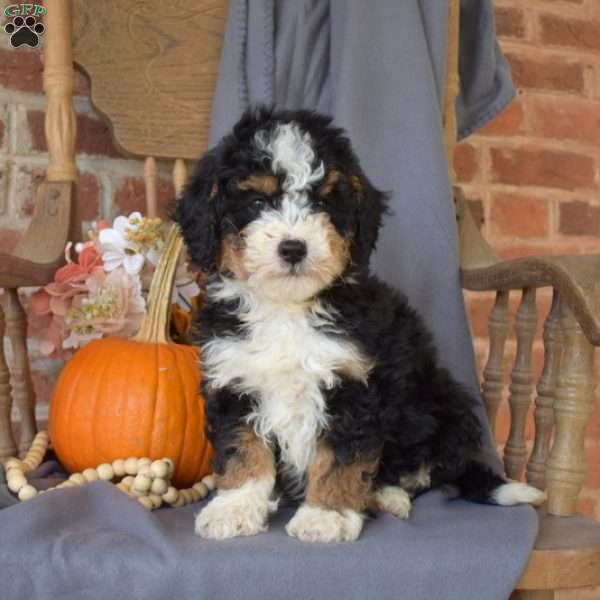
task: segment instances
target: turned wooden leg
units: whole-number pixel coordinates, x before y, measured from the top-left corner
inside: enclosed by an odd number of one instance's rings
[[[596,379],[594,367],[594,347],[590,344],[569,308],[564,303],[561,307],[561,324],[564,346],[561,367],[557,378],[556,395],[554,406],[555,428],[555,437],[550,456],[547,462],[546,480],[548,493],[548,513],[561,516],[567,516],[575,513],[578,496],[584,481],[586,472],[584,446],[585,432],[587,425],[594,410]]]
[[[489,330],[490,346],[488,359],[483,374],[482,391],[489,423],[492,435],[496,438],[496,424],[498,410],[501,404],[504,389],[503,368],[505,344],[508,332],[509,318],[509,291],[498,291],[496,297],[495,304],[489,318]]]
[[[511,416],[511,422],[510,431],[504,454],[504,462],[507,475],[512,479],[519,480],[523,472],[527,457],[527,450],[525,436],[526,423],[534,386],[532,362],[532,349],[537,319],[536,298],[536,288],[525,288],[516,318],[516,327],[517,347],[515,361],[511,376],[509,403]]]
[[[2,306],[0,304],[0,460],[16,454],[16,447],[12,431],[11,422],[11,406],[12,402],[10,382],[10,375],[6,361],[4,351],[5,318]]]
[[[554,591],[550,590],[521,590],[513,592],[509,600],[554,600],[555,595]]]
[[[6,330],[11,342],[13,352],[12,383],[13,399],[20,413],[20,430],[19,449],[21,453],[27,452],[37,431],[35,416],[35,399],[29,364],[26,342],[27,338],[27,326],[26,317],[16,289],[7,289],[8,299],[6,310]]]
[[[531,485],[543,490],[546,486],[545,474],[546,470],[546,461],[549,453],[551,437],[554,425],[554,404],[556,389],[556,378],[560,361],[561,348],[560,341],[560,303],[558,294],[555,290],[550,312],[547,317],[544,328],[544,363],[543,372],[538,384],[535,405],[535,439],[533,451],[527,466],[527,480]]]

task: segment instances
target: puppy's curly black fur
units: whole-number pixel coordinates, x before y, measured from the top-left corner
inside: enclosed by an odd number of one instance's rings
[[[480,502],[508,504],[541,499],[529,488],[507,484],[505,479],[474,459],[482,443],[481,426],[473,411],[476,401],[439,362],[432,338],[418,313],[403,295],[369,273],[368,262],[387,208],[386,195],[376,189],[363,172],[346,136],[325,117],[308,111],[283,112],[257,109],[247,112],[229,135],[200,161],[176,207],[174,218],[181,226],[192,262],[211,274],[208,297],[196,318],[196,339],[207,365],[205,387],[210,439],[216,450],[215,469],[224,481],[231,480],[232,464],[243,465],[247,450],[240,441],[240,433],[255,430],[272,451],[280,475],[286,472],[286,451],[293,442],[293,432],[274,424],[270,430],[259,427],[258,413],[270,410],[260,383],[249,383],[254,373],[238,369],[228,380],[224,357],[250,346],[265,326],[264,319],[282,320],[282,336],[295,306],[303,306],[308,333],[295,344],[309,346],[314,336],[342,352],[348,348],[368,364],[363,377],[356,373],[361,367],[331,367],[331,377],[320,380],[318,389],[323,406],[321,426],[315,426],[310,461],[304,472],[295,472],[295,492],[309,504],[343,512],[353,501],[331,490],[327,501],[313,488],[330,485],[331,472],[350,473],[349,466],[368,460],[377,465],[366,475],[371,498],[387,486],[403,487],[411,496],[435,485],[454,484],[463,497]],[[295,232],[300,218],[316,220],[303,241],[309,259],[318,222],[343,250],[332,251],[332,257],[344,256],[343,266],[328,280],[300,299],[275,303],[262,292],[271,284],[268,277],[253,285],[253,267],[248,256],[263,252],[261,245],[253,248],[250,232],[277,235],[275,225],[284,221],[290,232]],[[263,360],[273,361],[271,368],[298,352],[297,370],[287,375],[296,382],[309,379],[309,368],[304,366],[311,359],[270,332],[272,344]],[[315,182],[294,188],[293,164],[284,165],[290,151],[305,159]],[[280,256],[273,264],[273,282],[285,267],[290,286],[311,270],[298,271],[298,265],[289,266]],[[208,537],[236,536],[224,526],[211,529],[210,521],[223,517],[208,515],[197,531]],[[334,456],[328,470],[315,474],[311,469],[323,447]],[[242,265],[238,270],[223,262],[223,246],[227,240]],[[240,184],[251,178],[268,178],[268,193]],[[286,398],[282,384],[282,402],[288,402],[295,419],[303,398]],[[319,532],[308,534],[303,528],[305,539],[321,539]],[[264,303],[282,307],[261,313]],[[378,506],[364,497],[364,507]],[[252,354],[240,354],[243,360],[252,360]],[[249,484],[243,474],[237,485]],[[290,532],[301,537],[298,526]],[[279,477],[285,490],[286,477]],[[230,510],[224,504],[221,515]]]

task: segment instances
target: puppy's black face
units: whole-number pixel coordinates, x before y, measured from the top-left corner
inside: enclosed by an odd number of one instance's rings
[[[283,301],[303,301],[313,296],[350,268],[365,268],[376,241],[385,207],[383,194],[375,189],[362,172],[348,140],[339,129],[330,126],[328,118],[306,111],[276,113],[262,109],[246,114],[227,137],[201,160],[178,203],[173,218],[180,224],[193,262],[203,270],[226,272],[266,296]]]

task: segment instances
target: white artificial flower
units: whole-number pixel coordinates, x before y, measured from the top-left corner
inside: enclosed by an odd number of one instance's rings
[[[99,242],[104,264],[105,271],[110,272],[122,265],[127,273],[131,275],[138,275],[144,266],[144,257],[135,243],[129,240],[125,239],[123,232],[116,228],[107,228],[99,231]],[[118,220],[125,217],[118,217],[115,221],[116,225]]]
[[[136,211],[132,213],[127,217],[121,216],[116,217],[113,223],[113,229],[115,229],[121,233],[122,233],[125,238],[126,230],[135,231],[142,222],[143,217],[142,217],[141,213]]]

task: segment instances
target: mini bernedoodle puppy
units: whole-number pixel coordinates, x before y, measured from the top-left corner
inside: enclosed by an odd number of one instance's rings
[[[476,401],[439,365],[432,339],[417,312],[409,306],[404,296],[369,274],[368,265],[386,209],[386,197],[367,179],[343,131],[330,125],[330,119],[309,111],[283,112],[259,108],[246,113],[231,133],[202,158],[174,209],[174,220],[180,224],[192,263],[210,275],[207,296],[195,322],[195,341],[201,349],[209,438],[214,446],[218,493],[196,518],[195,530],[202,537],[220,539],[264,532],[281,493],[302,501],[286,532],[306,542],[357,540],[368,512],[386,511],[407,519],[413,496],[431,487],[452,484],[466,500],[495,504],[542,503],[545,494],[522,483],[508,482],[473,458],[481,445],[481,427],[472,410]]]

